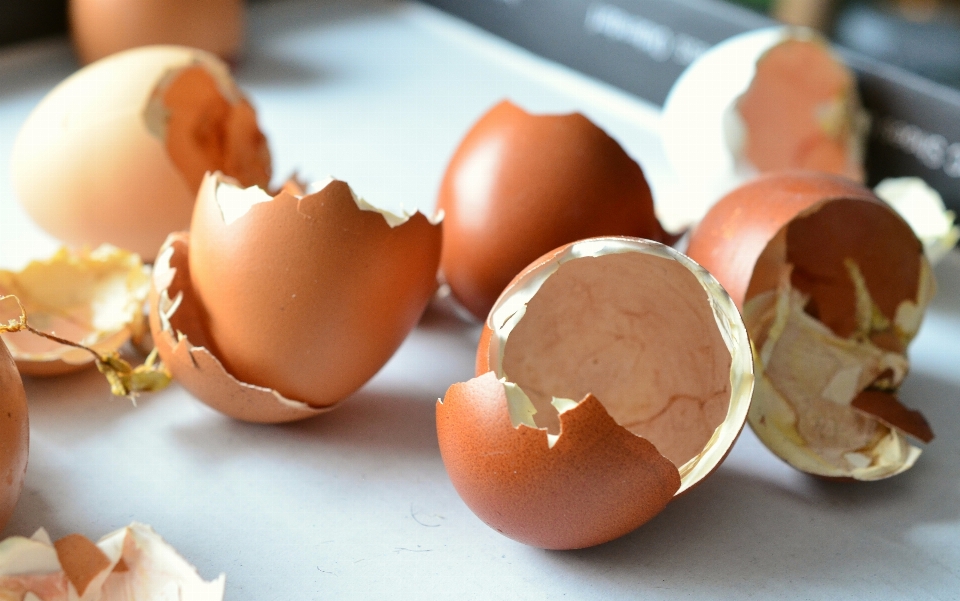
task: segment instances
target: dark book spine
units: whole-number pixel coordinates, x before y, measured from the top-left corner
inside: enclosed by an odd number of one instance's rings
[[[774,25],[774,21],[740,7],[715,0],[423,0],[529,50],[614,85],[661,106],[675,80],[689,63],[711,46],[731,36],[757,28]],[[919,176],[941,193],[949,208],[960,213],[960,92],[844,49],[838,49],[846,62],[858,73],[861,96],[873,119],[866,161],[871,185],[886,177]]]

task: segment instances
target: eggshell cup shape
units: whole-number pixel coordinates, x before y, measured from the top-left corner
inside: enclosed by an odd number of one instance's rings
[[[0,343],[0,531],[2,531],[13,512],[22,490],[28,459],[29,435],[28,413],[26,397],[22,382],[13,360],[5,346]]]
[[[119,350],[128,340],[145,335],[144,304],[148,296],[150,276],[138,255],[108,245],[104,245],[94,250],[73,251],[63,247],[49,259],[31,262],[20,272],[0,270],[0,296],[15,295],[21,303],[5,302],[0,306],[0,323],[19,318],[21,307],[26,314],[28,324],[39,330],[86,346],[104,356]],[[94,357],[86,350],[60,344],[27,331],[0,333],[0,338],[9,349],[21,374],[32,376],[54,376],[72,372],[93,365]]]
[[[175,377],[199,399],[223,413],[244,421],[279,422],[305,418],[330,408],[364,384],[383,366],[416,324],[436,288],[435,276],[440,257],[441,226],[419,213],[396,215],[376,209],[354,194],[346,183],[332,179],[321,184],[318,191],[301,197],[283,190],[274,198],[258,188],[243,188],[218,173],[206,177],[199,194],[190,233],[171,234],[163,248],[155,270],[150,313],[151,329],[160,355]]]
[[[236,60],[243,39],[244,7],[242,0],[142,0],[135,2],[116,2],[109,0],[69,0],[69,15],[73,42],[81,62],[85,64],[98,60],[114,53],[139,46],[158,44],[174,44],[198,48],[215,54],[228,61]]]
[[[895,394],[909,367],[905,349],[919,329],[923,314],[936,288],[922,245],[904,220],[864,186],[839,177],[809,171],[765,175],[734,190],[715,205],[691,235],[689,255],[714,274],[742,310],[756,353],[757,385],[748,420],[760,439],[776,454],[799,470],[826,477],[873,481],[898,474],[912,466],[921,452],[907,437],[928,441],[934,436],[922,415],[901,405]]]
[[[478,319],[483,320],[500,293],[516,274],[539,256],[562,245],[592,236],[611,235],[633,236],[668,242],[675,240],[664,231],[654,213],[651,193],[640,166],[630,158],[617,142],[581,114],[553,115],[531,115],[508,101],[500,102],[476,122],[461,142],[448,165],[439,191],[438,208],[444,211],[445,234],[441,270],[455,297]]]
[[[13,151],[11,172],[17,193],[26,211],[46,231],[70,245],[91,247],[106,243],[136,252],[151,262],[168,233],[188,228],[199,184],[206,171],[220,170],[246,185],[267,186],[272,172],[266,139],[257,127],[255,111],[232,80],[227,65],[210,53],[180,46],[149,46],[112,55],[76,72],[51,91],[32,112],[18,134]]]
[[[661,122],[661,133],[665,151],[678,177],[685,182],[692,208],[688,219],[695,223],[720,196],[756,174],[786,169],[810,169],[841,175],[860,181],[864,180],[864,147],[870,119],[860,103],[854,73],[830,50],[828,41],[811,29],[781,26],[743,33],[716,45],[693,62],[676,81],[665,102]]]
[[[468,506],[487,524],[507,536],[527,544],[550,549],[572,549],[601,544],[631,531],[657,515],[672,499],[695,486],[722,462],[744,425],[753,385],[752,359],[746,330],[732,301],[712,276],[685,256],[657,242],[623,237],[603,237],[572,243],[541,257],[517,276],[498,299],[486,321],[477,356],[477,378],[451,386],[436,409],[440,451],[452,483]]]

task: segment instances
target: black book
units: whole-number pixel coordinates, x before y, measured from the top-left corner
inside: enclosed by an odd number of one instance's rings
[[[716,0],[423,0],[538,54],[571,67],[660,105],[684,68],[709,47],[733,35],[776,24],[772,20],[735,5]],[[960,91],[839,47],[837,52],[857,72],[862,100],[873,119],[865,164],[871,185],[886,177],[919,176],[939,191],[948,207],[960,213]]]

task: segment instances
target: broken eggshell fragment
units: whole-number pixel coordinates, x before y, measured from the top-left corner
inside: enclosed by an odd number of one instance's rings
[[[149,271],[136,254],[104,244],[93,251],[62,248],[48,259],[32,262],[19,272],[0,270],[0,295],[13,295],[17,297],[30,325],[39,330],[85,346],[101,355],[109,355],[118,350],[132,337],[138,337],[146,331],[143,309],[149,290]],[[22,375],[47,376],[69,373],[93,364],[94,358],[88,350],[63,345],[25,331],[0,333],[0,338],[8,347]],[[11,302],[0,308],[0,322],[19,318],[21,307]]]
[[[724,41],[704,53],[681,74],[668,95],[661,118],[661,138],[668,158],[682,184],[688,222],[695,223],[720,196],[756,174],[786,169],[809,169],[842,175],[861,182],[864,177],[863,158],[869,118],[858,97],[855,75],[829,47],[829,42],[812,29],[780,26],[743,33]]]
[[[960,228],[955,223],[956,216],[953,211],[947,210],[940,194],[918,177],[899,177],[882,180],[874,189],[875,194],[895,209],[909,224],[923,244],[928,260],[934,265],[955,247],[960,237]]]
[[[29,441],[28,411],[26,397],[21,378],[12,358],[4,345],[0,343],[0,531],[2,531],[13,512],[22,490],[27,465]],[[1,318],[0,323],[5,323]]]
[[[479,119],[461,141],[446,170],[438,196],[438,208],[444,212],[445,229],[441,271],[453,294],[477,319],[483,319],[505,286],[528,264],[546,252],[576,240],[603,235],[637,236],[664,242],[674,240],[662,228],[654,212],[652,194],[640,167],[609,135],[580,113],[560,115],[532,115],[508,101],[502,101]]]
[[[746,331],[733,303],[713,277],[683,255],[657,242],[608,236],[569,244],[534,261],[505,289],[487,318],[477,355],[477,378],[451,386],[437,406],[438,439],[444,464],[459,495],[483,521],[505,535],[530,545],[554,549],[580,548],[607,542],[636,528],[659,513],[669,501],[699,483],[723,461],[744,425],[753,383],[752,359]]]
[[[149,46],[117,53],[81,69],[54,88],[31,113],[18,134],[12,156],[11,175],[20,199],[28,214],[45,230],[70,245],[91,247],[106,243],[137,252],[149,263],[168,233],[188,228],[197,191],[205,171],[221,170],[246,185],[268,185],[271,174],[270,154],[263,134],[258,129],[254,109],[234,83],[227,65],[210,53],[180,46]]]
[[[149,526],[135,523],[102,537],[96,544],[80,534],[71,534],[53,542],[42,527],[32,537],[12,536],[0,542],[0,598],[21,600],[60,601],[107,599],[176,599],[180,601],[223,601],[225,578],[223,574],[209,582],[200,577],[196,570]]]
[[[901,406],[895,394],[908,369],[905,347],[915,335],[936,286],[922,246],[906,222],[868,189],[844,178],[811,172],[792,172],[763,176],[730,192],[711,209],[691,235],[688,254],[714,274],[741,308],[756,351],[757,385],[748,421],[760,439],[781,458],[802,471],[827,477],[875,480],[898,474],[912,466],[921,452],[906,436],[928,441],[933,435],[922,416]]]
[[[243,188],[220,174],[209,174],[201,186],[190,233],[171,234],[157,263],[151,297],[151,330],[161,356],[177,380],[207,404],[237,419],[259,422],[279,422],[305,418],[330,408],[360,387],[383,366],[417,322],[436,287],[435,276],[440,254],[441,225],[418,213],[396,215],[377,209],[355,195],[346,183],[332,179],[317,185],[318,191],[301,196],[285,190],[272,197],[259,188]]]

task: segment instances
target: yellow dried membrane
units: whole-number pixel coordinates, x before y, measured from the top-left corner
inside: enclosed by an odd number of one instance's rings
[[[63,247],[48,260],[32,262],[20,272],[0,270],[0,295],[14,295],[20,300],[33,328],[68,339],[105,356],[114,352],[133,336],[141,336],[145,330],[143,306],[149,291],[149,271],[136,254],[104,244],[95,250],[72,251]],[[21,333],[2,335],[14,359],[20,362],[45,362],[58,361],[76,365],[90,362],[93,357],[86,351]]]
[[[870,296],[861,272],[854,262],[847,260],[846,265],[856,291],[857,331],[849,338],[840,338],[822,323],[805,312],[808,297],[790,285],[789,269],[783,274],[778,289],[760,294],[746,303],[743,315],[749,331],[754,332],[757,385],[748,419],[759,438],[780,457],[805,472],[831,477],[850,477],[860,480],[877,480],[903,472],[914,464],[922,451],[910,443],[904,434],[850,405],[855,397],[867,387],[882,385],[891,391],[900,385],[910,366],[904,354],[880,348],[872,341],[876,336],[894,334],[904,349],[919,327],[919,318],[933,293],[933,281],[927,262],[922,261],[920,289],[917,302],[906,301],[899,308],[893,321],[883,316]]]

